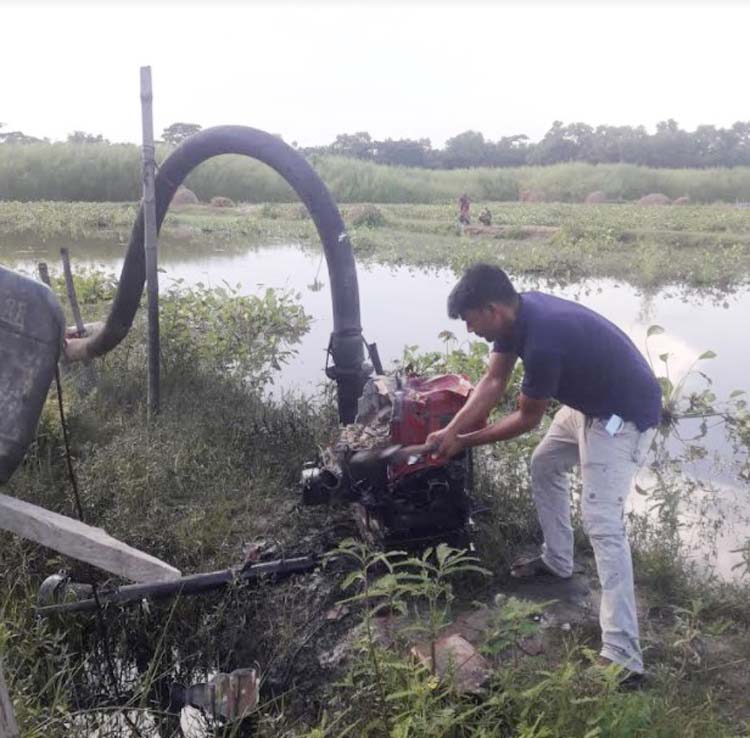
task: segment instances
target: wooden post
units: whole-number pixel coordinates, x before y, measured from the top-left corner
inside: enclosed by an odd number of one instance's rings
[[[2,663],[0,660],[0,738],[17,738],[19,731],[15,718],[11,700],[5,684],[2,667]]]
[[[144,241],[148,304],[148,410],[149,418],[159,412],[160,403],[159,380],[159,361],[160,353],[159,328],[157,236],[155,202],[155,153],[153,129],[151,68],[146,66],[140,68],[140,89],[142,110],[143,152],[143,198],[144,220]]]
[[[101,529],[10,496],[0,494],[0,528],[116,575],[138,582],[158,582],[171,580],[181,576],[181,571],[153,556],[132,547],[114,538]]]

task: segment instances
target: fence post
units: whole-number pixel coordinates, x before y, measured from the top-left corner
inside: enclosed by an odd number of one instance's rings
[[[159,380],[160,362],[158,283],[157,234],[155,203],[155,152],[153,128],[151,66],[140,67],[140,87],[142,114],[143,148],[143,193],[145,261],[147,285],[148,310],[148,419],[159,412],[160,402]]]

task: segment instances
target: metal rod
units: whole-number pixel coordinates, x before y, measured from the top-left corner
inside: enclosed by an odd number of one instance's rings
[[[155,172],[156,168],[153,126],[151,67],[147,66],[140,68],[140,88],[142,112],[143,147],[143,198],[145,267],[147,283],[148,307],[148,410],[149,418],[160,411],[159,370],[160,345],[159,336],[158,274],[157,231],[155,185]]]
[[[295,558],[277,560],[256,564],[241,570],[229,569],[187,576],[172,580],[150,584],[136,584],[120,587],[110,592],[100,591],[98,595],[100,603],[104,605],[115,604],[120,605],[137,602],[144,598],[159,599],[181,595],[192,595],[219,588],[235,581],[240,582],[254,581],[264,576],[283,576],[312,570],[319,562],[316,556],[304,556]],[[52,605],[37,608],[37,613],[43,615],[89,611],[96,609],[96,601],[92,599]]]
[[[78,335],[82,337],[86,335],[83,321],[75,290],[68,248],[64,247],[60,249],[68,298]]]
[[[76,294],[72,271],[69,250],[63,246],[60,250],[68,299],[76,326],[76,330],[78,337],[82,337],[86,336],[86,331]],[[97,372],[89,359],[83,359],[84,369],[78,381],[78,389],[83,394],[88,394],[98,382]]]
[[[376,375],[381,375],[384,373],[381,359],[379,355],[378,349],[376,343],[371,343],[367,345],[368,352]]]

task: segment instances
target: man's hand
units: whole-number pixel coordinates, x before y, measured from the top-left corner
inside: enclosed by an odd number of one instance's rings
[[[446,458],[451,458],[461,453],[467,446],[462,435],[453,435],[446,440],[449,442],[444,442],[438,451],[434,452],[434,455]]]
[[[445,428],[431,433],[426,440],[426,444],[434,446],[432,453],[434,457],[450,458],[461,452],[466,447],[458,433],[450,427]]]
[[[448,426],[429,435],[425,442],[434,446],[433,456],[449,458],[469,447],[478,444],[471,443],[469,438],[476,429],[484,426],[491,411],[501,399],[518,358],[515,354],[491,352],[487,371],[476,386],[465,405],[459,411]]]

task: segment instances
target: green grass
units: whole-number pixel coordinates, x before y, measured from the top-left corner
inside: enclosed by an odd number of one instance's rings
[[[465,191],[474,200],[517,201],[522,190],[532,190],[543,195],[547,201],[580,202],[592,191],[604,191],[611,200],[633,200],[650,193],[661,192],[672,198],[688,196],[695,202],[750,202],[750,168],[714,169],[655,169],[626,164],[597,165],[573,163],[540,167],[482,168],[449,171],[387,166],[336,156],[312,156],[310,161],[339,202],[432,203],[456,199]],[[0,200],[129,201],[138,200],[141,190],[141,157],[139,148],[131,144],[30,144],[0,146]],[[296,196],[283,179],[268,167],[247,157],[224,155],[205,162],[188,177],[187,184],[205,202],[216,196],[228,197],[238,202],[295,202]],[[169,154],[169,148],[161,146],[157,156],[161,161]]]

